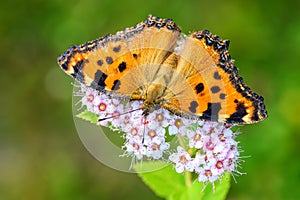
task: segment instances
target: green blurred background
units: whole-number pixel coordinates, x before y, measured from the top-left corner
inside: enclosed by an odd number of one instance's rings
[[[0,3],[0,55],[1,61],[0,84],[1,89],[0,106],[0,200],[35,199],[63,200],[70,199],[158,199],[135,174],[128,174],[116,171],[103,165],[91,156],[81,142],[76,132],[72,116],[72,79],[66,76],[59,68],[55,58],[73,44],[79,44],[133,25],[145,19],[149,13],[162,17],[172,18],[181,27],[183,32],[207,29],[223,38],[231,40],[230,52],[246,83],[255,91],[264,96],[269,114],[269,118],[261,123],[240,127],[242,134],[238,138],[242,147],[244,156],[251,155],[242,166],[247,175],[236,177],[237,183],[233,183],[227,199],[300,199],[300,69],[299,65],[300,53],[300,1],[295,0],[279,1],[266,0],[236,1],[138,1],[132,0],[120,1],[106,0],[66,1],[13,0]]]

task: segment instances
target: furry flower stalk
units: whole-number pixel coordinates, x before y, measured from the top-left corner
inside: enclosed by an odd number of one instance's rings
[[[174,165],[174,170],[178,173],[184,173],[191,178],[190,173],[194,174],[199,182],[212,183],[222,178],[226,172],[233,174],[237,171],[239,155],[238,144],[235,140],[237,134],[232,131],[230,126],[226,126],[220,123],[207,121],[201,121],[194,119],[188,119],[177,116],[162,108],[156,110],[145,117],[141,108],[143,103],[142,101],[130,101],[126,99],[121,99],[111,94],[105,94],[80,84],[80,90],[76,94],[82,97],[80,102],[88,111],[97,115],[99,125],[108,127],[112,130],[122,133],[125,140],[123,147],[125,156],[132,156],[134,159],[142,161],[143,159],[156,160],[166,160]],[[186,180],[190,184],[192,180]],[[175,139],[170,141],[170,137]]]

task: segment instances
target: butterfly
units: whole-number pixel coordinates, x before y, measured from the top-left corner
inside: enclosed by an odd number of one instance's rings
[[[109,93],[122,97],[127,97],[131,101],[139,100],[143,102],[142,109],[145,116],[161,107],[178,116],[225,123],[230,124],[248,124],[260,121],[267,117],[267,112],[265,108],[263,97],[251,91],[249,87],[244,84],[243,80],[238,74],[238,70],[234,65],[228,52],[229,40],[224,40],[206,30],[199,31],[186,35],[182,34],[180,28],[170,19],[164,19],[149,15],[146,20],[113,35],[110,34],[78,46],[72,46],[58,58],[58,63],[63,70],[82,84],[102,92]]]

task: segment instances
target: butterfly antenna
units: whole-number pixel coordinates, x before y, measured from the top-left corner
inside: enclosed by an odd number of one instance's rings
[[[142,144],[144,144],[145,132],[145,123],[143,123],[143,131]],[[146,116],[145,117],[146,119]]]
[[[102,121],[116,117],[121,116],[125,114],[131,113],[139,110],[142,110],[142,108],[136,108],[138,109],[131,110],[127,112],[122,113],[117,115],[114,115],[112,116],[99,119],[98,118],[98,122]]]
[[[146,131],[147,117],[147,115],[144,115],[144,119],[143,128],[143,133],[142,144],[144,144],[144,142]]]

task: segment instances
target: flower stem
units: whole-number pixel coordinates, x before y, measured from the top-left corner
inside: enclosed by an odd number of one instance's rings
[[[185,183],[189,188],[192,184],[192,177],[191,172],[187,171],[185,171],[184,174],[185,179]],[[184,149],[185,148],[185,144],[184,139],[180,136],[182,135],[178,134],[177,135],[179,141],[180,147],[181,145]]]
[[[185,182],[186,186],[190,187],[192,184],[192,179],[191,172],[187,171],[184,172]]]
[[[183,139],[180,134],[177,134],[177,136],[180,146],[183,146],[181,147],[185,149],[185,144]]]

